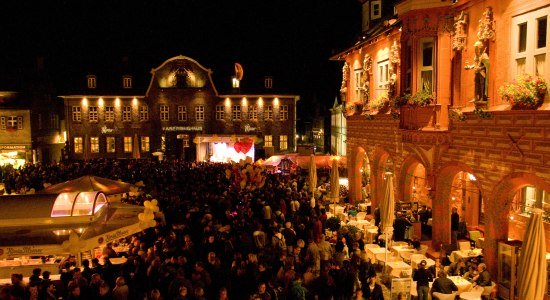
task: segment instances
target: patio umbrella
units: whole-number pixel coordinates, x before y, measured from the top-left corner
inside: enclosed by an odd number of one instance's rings
[[[135,159],[140,159],[140,150],[139,145],[138,138],[137,134],[134,135],[133,144],[133,150],[132,157]]]
[[[545,253],[546,255],[545,233],[542,218],[542,214],[543,210],[539,209],[532,209],[532,214],[526,228],[522,247],[518,270],[518,299],[543,299],[546,289],[546,284],[547,274]]]
[[[55,194],[67,192],[87,192],[100,191],[108,195],[120,194],[129,192],[132,186],[131,184],[94,176],[87,175],[79,178],[50,186],[40,192],[43,194]]]
[[[380,212],[381,220],[380,225],[381,231],[385,237],[385,246],[387,251],[388,241],[393,233],[393,225],[395,218],[394,210],[395,206],[394,190],[393,185],[393,175],[390,171],[385,173],[386,181],[384,198],[380,206]],[[387,259],[387,252],[386,257]]]
[[[310,157],[309,172],[310,185],[310,189],[312,194],[311,207],[314,208],[315,206],[315,198],[314,198],[316,187],[317,189],[317,169],[315,160],[315,156],[313,153]]]
[[[340,188],[339,181],[338,160],[335,156],[332,159],[332,166],[330,180],[330,196],[333,202],[334,202],[334,207],[335,213],[336,215],[336,203],[338,202],[339,198]]]

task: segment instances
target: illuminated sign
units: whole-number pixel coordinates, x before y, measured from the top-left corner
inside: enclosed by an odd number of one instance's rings
[[[26,150],[27,147],[24,145],[0,145],[0,150]]]
[[[169,132],[180,131],[201,131],[203,130],[202,126],[169,126],[167,127],[162,127],[162,130],[165,131]]]
[[[109,128],[105,126],[101,127],[101,133],[104,134],[108,134],[115,133],[116,129],[112,128]]]
[[[249,132],[256,131],[257,129],[257,127],[253,127],[247,124],[244,128],[245,132]]]

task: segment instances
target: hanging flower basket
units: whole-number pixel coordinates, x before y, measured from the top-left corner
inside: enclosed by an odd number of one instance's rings
[[[510,103],[513,109],[524,110],[536,109],[543,103],[547,90],[547,84],[543,77],[536,75],[523,74],[518,76],[514,82],[505,84],[499,89],[499,91],[503,99]]]

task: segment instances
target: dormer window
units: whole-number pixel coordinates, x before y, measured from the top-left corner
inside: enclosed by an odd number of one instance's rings
[[[273,82],[273,78],[271,76],[268,76],[264,77],[264,85],[266,89],[272,89]]]
[[[88,75],[87,78],[87,85],[89,89],[95,89],[96,87],[96,76],[94,75]]]
[[[132,78],[133,77],[125,75],[127,76],[123,76],[123,88],[127,89],[132,88]]]
[[[232,77],[232,87],[234,88],[238,88],[240,87],[240,83],[239,79],[235,78],[237,77]]]
[[[371,20],[373,20],[381,18],[381,2],[380,0],[376,0],[371,2]]]

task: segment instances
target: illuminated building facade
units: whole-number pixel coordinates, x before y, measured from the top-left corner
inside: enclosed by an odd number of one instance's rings
[[[397,200],[428,205],[433,208],[433,247],[451,243],[450,216],[452,208],[456,208],[470,230],[481,231],[484,235],[484,258],[492,274],[497,275],[497,241],[523,238],[530,209],[535,206],[545,210],[546,245],[550,250],[550,182],[549,107],[549,97],[545,88],[533,93],[531,106],[519,97],[514,98],[509,83],[523,75],[535,76],[534,83],[541,80],[550,81],[550,33],[547,23],[550,12],[548,1],[490,0],[427,1],[415,0],[395,1],[395,13],[383,14],[385,1],[364,0],[363,5],[363,33],[351,47],[331,58],[343,62],[343,79],[341,88],[347,119],[347,157],[351,200],[360,202],[364,170],[369,169],[373,205],[377,206],[383,198],[384,173],[389,170],[395,174]]]
[[[189,57],[179,56],[169,59],[151,71],[151,78],[144,96],[132,90],[132,76],[123,77],[121,93],[115,94],[105,94],[93,93],[100,82],[98,78],[92,75],[87,77],[88,95],[70,95],[60,96],[64,99],[69,143],[68,148],[71,159],[89,159],[102,157],[123,158],[141,158],[154,156],[161,156],[201,161],[206,160],[224,161],[241,159],[247,156],[262,156],[295,151],[295,120],[297,96],[291,95],[261,94],[218,94],[211,77],[211,71]]]
[[[0,91],[0,166],[8,164],[18,168],[28,162],[33,162],[32,151],[31,126],[30,109],[21,107],[17,103],[18,94],[13,92]]]

